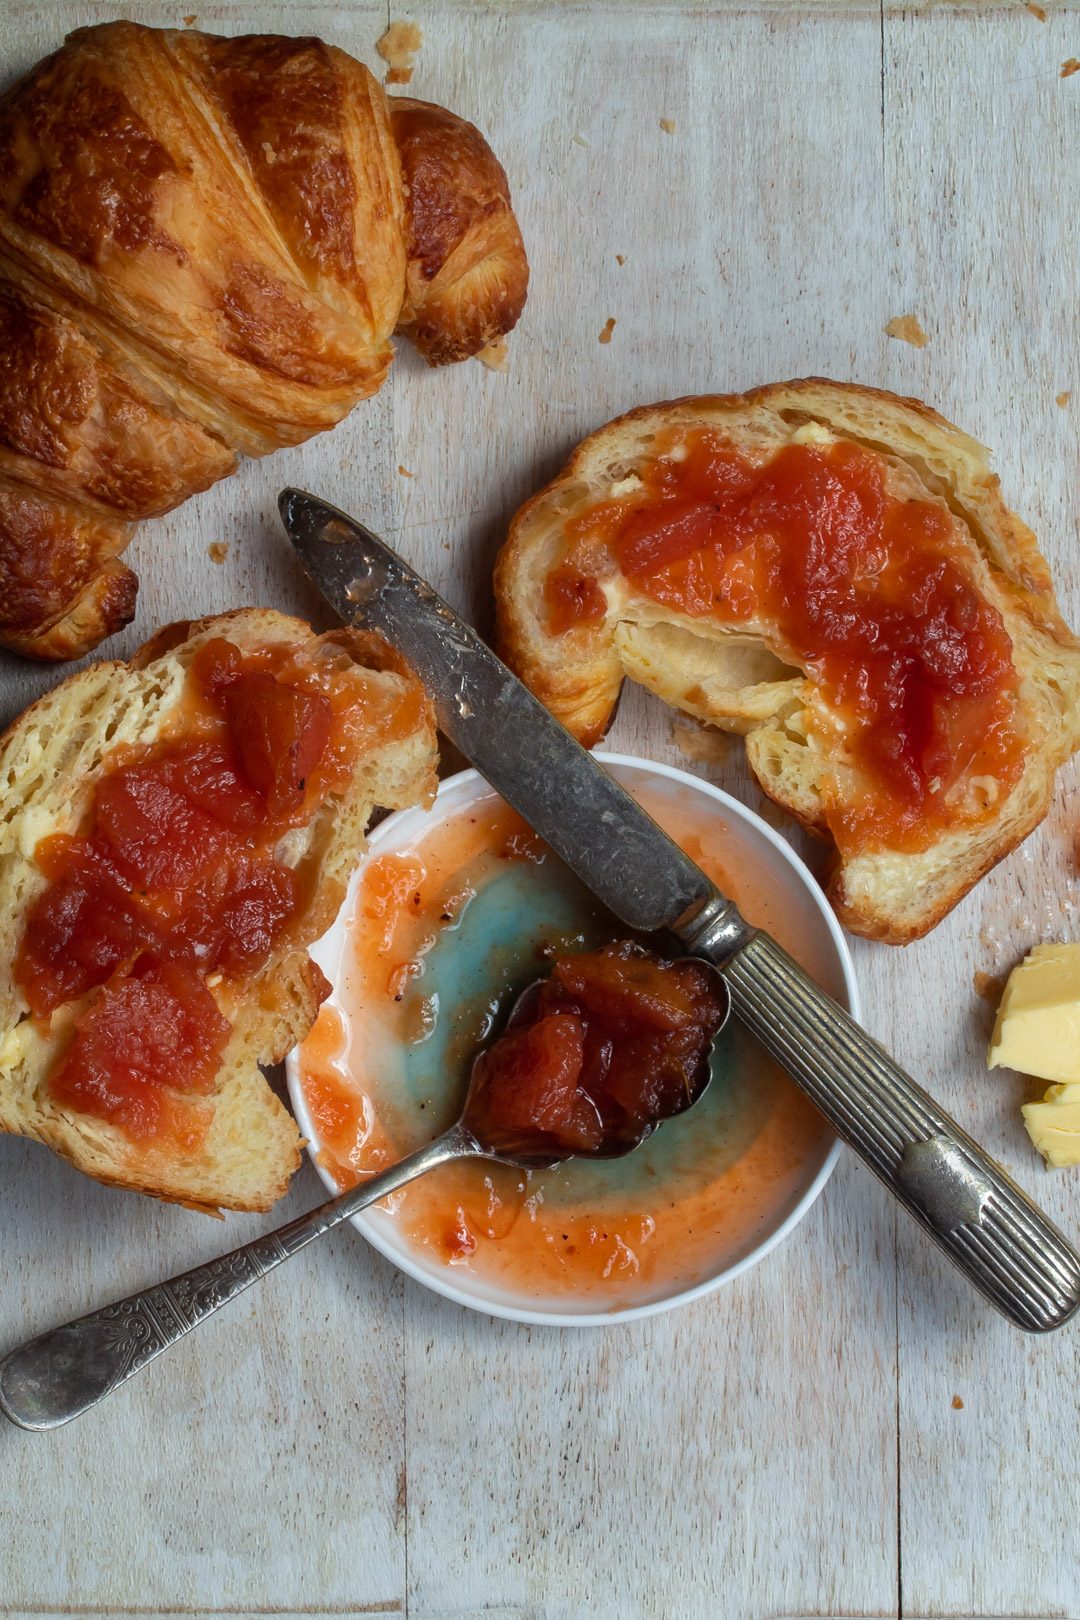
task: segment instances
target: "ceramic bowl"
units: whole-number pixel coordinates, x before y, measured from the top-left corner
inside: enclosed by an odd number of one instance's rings
[[[750,919],[774,929],[825,989],[858,1018],[859,1001],[851,957],[843,935],[815,879],[785,841],[758,816],[724,792],[681,770],[633,757],[601,752],[595,756],[658,816],[662,807],[701,830],[703,843],[716,848]],[[835,1165],[841,1144],[823,1130],[788,1179],[784,1196],[750,1234],[717,1253],[701,1275],[654,1278],[645,1298],[615,1287],[610,1298],[597,1298],[594,1288],[579,1299],[564,1288],[555,1295],[477,1275],[467,1266],[452,1265],[413,1242],[386,1208],[373,1207],[353,1218],[359,1232],[408,1276],[459,1304],[504,1318],[547,1325],[588,1326],[624,1322],[687,1303],[737,1278],[790,1234],[820,1194]],[[364,859],[354,875],[339,918],[311,953],[334,986],[341,984],[364,865],[379,856],[409,852],[441,823],[492,797],[492,788],[473,770],[444,781],[430,809],[411,809],[389,816],[371,833]],[[325,1157],[303,1086],[303,1051],[300,1046],[286,1060],[292,1105],[318,1172],[331,1193],[340,1190]],[[691,1112],[659,1129],[651,1143],[658,1143],[666,1132],[694,1128],[681,1151],[702,1156],[708,1148],[709,1134],[693,1121],[719,1085],[715,1078],[708,1094]],[[769,897],[764,915],[754,916],[753,894]]]

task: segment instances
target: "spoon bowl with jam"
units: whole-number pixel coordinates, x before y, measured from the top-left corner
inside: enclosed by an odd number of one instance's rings
[[[550,977],[533,982],[516,1000],[503,1033],[475,1058],[460,1126],[472,1134],[484,1154],[525,1169],[548,1167],[571,1157],[614,1158],[631,1152],[664,1121],[686,1111],[702,1097],[710,1081],[712,1044],[729,1016],[728,994],[721,977],[707,962],[688,958],[667,960],[637,942],[621,941],[596,951],[556,957]]]

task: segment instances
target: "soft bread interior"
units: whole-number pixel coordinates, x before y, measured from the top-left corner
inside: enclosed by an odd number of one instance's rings
[[[1019,677],[1019,717],[1027,752],[1021,778],[996,803],[994,782],[981,780],[972,787],[992,803],[992,814],[977,824],[948,829],[918,853],[869,850],[835,863],[830,892],[842,919],[854,931],[897,943],[930,929],[992,865],[1033,829],[1047,812],[1055,771],[1080,743],[1080,646],[1060,618],[1047,566],[1029,529],[1004,505],[985,448],[920,403],[854,386],[812,379],[762,388],[746,395],[687,399],[639,410],[604,427],[579,447],[563,474],[518,512],[495,571],[500,639],[507,660],[576,735],[592,745],[610,724],[623,678],[636,680],[683,712],[745,738],[748,760],[763,790],[809,827],[827,837],[821,783],[843,798],[846,765],[824,755],[810,716],[825,700],[811,678],[794,664],[775,623],[763,616],[733,628],[677,611],[637,593],[606,554],[591,559],[608,605],[603,619],[554,636],[548,632],[543,584],[562,554],[565,522],[599,501],[632,491],[662,429],[714,425],[741,450],[771,453],[792,442],[827,444],[840,437],[876,453],[884,460],[889,494],[942,505],[965,538],[966,568],[981,593],[1003,615]]]
[[[355,672],[359,691],[389,700],[417,684],[380,643],[348,632],[317,639],[301,620],[253,608],[169,630],[156,637],[131,664],[97,664],[59,685],[17,720],[0,747],[0,1128],[39,1139],[98,1180],[207,1208],[266,1209],[281,1195],[299,1162],[300,1140],[295,1123],[267,1085],[257,1066],[279,1061],[307,1033],[318,1009],[317,978],[306,952],[336,915],[374,807],[398,808],[424,800],[434,791],[437,753],[430,707],[423,701],[416,726],[407,736],[380,737],[376,726],[344,790],[331,796],[306,825],[288,834],[277,852],[289,864],[307,863],[314,875],[311,900],[266,964],[232,995],[225,984],[209,986],[233,1026],[211,1097],[189,1099],[191,1108],[213,1107],[209,1129],[199,1154],[186,1159],[171,1147],[138,1147],[114,1124],[55,1104],[47,1080],[82,1002],[57,1009],[46,1028],[32,1018],[12,972],[28,909],[46,884],[33,853],[40,837],[77,829],[112,751],[121,744],[152,744],[177,713],[189,664],[201,644],[222,635],[244,650],[277,642],[303,645],[309,656]]]

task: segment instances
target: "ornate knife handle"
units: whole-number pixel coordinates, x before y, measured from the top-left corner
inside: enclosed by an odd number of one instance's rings
[[[845,1013],[802,970],[769,935],[761,933],[719,964],[737,1015],[833,1125],[983,1295],[1014,1324],[1027,1331],[1044,1332],[1061,1326],[1080,1306],[1080,1257],[1051,1221],[942,1109]]]
[[[13,1350],[0,1363],[0,1411],[18,1426],[35,1431],[53,1429],[82,1414],[219,1309],[309,1243],[354,1214],[449,1158],[477,1155],[479,1145],[460,1124],[384,1172],[268,1234],[188,1272],[45,1333]]]

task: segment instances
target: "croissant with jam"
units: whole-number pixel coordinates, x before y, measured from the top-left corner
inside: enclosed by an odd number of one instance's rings
[[[736,395],[689,398],[641,408],[599,429],[575,451],[566,469],[516,514],[496,569],[496,594],[503,653],[540,699],[587,745],[598,741],[611,721],[625,677],[639,683],[685,714],[743,739],[750,768],[765,793],[834,847],[829,894],[848,929],[897,944],[922,936],[1047,815],[1057,770],[1080,746],[1080,643],[1061,619],[1049,571],[1030,530],[1004,503],[985,448],[922,403],[855,385],[805,378]]]
[[[514,327],[525,301],[528,267],[504,172],[477,129],[443,109],[403,98],[390,101],[365,66],[317,39],[255,36],[232,39],[121,22],[79,30],[0,99],[0,521],[0,643],[36,658],[63,659],[82,654],[131,619],[138,581],[119,559],[139,519],[161,514],[234,470],[238,455],[260,456],[330,427],[381,386],[392,359],[391,334],[406,333],[433,365],[466,358]]]
[[[316,637],[305,622],[264,608],[159,629],[128,664],[98,662],[69,677],[25,712],[0,741],[7,811],[0,829],[0,1130],[39,1140],[98,1181],[203,1209],[265,1210],[283,1194],[301,1158],[299,1130],[259,1070],[280,1060],[309,1031],[329,986],[307,952],[336,916],[375,805],[395,809],[431,800],[436,784],[437,751],[432,706],[407,665],[379,639],[350,629]]]

